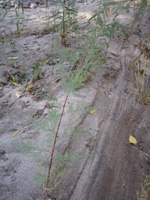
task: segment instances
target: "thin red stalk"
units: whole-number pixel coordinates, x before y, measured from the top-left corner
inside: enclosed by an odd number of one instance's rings
[[[46,185],[45,189],[46,187],[46,192],[45,192],[43,200],[46,200],[47,198],[48,187],[50,179],[50,174],[52,166],[54,153],[56,144],[57,138],[61,123],[64,112],[65,107],[68,99],[68,94],[65,99],[65,100],[62,111],[60,119],[58,125],[57,130],[55,135],[55,139],[54,141],[52,150],[50,158],[48,173],[47,178]],[[84,62],[88,52],[89,47],[88,47],[81,58],[78,64],[79,68],[82,68],[83,64],[83,62]],[[75,72],[74,73],[74,77],[77,71],[77,68]]]
[[[55,136],[55,138],[52,151],[50,158],[50,160],[48,172],[46,184],[46,191],[47,191],[49,183],[50,176],[50,172],[52,167],[53,159],[54,152],[56,144],[56,142],[58,134],[60,127],[60,126],[64,112],[65,107],[68,99],[68,94],[65,99],[64,106],[63,104],[63,109],[61,115],[58,125],[57,130]],[[44,195],[44,200],[46,200],[47,196],[47,194]]]

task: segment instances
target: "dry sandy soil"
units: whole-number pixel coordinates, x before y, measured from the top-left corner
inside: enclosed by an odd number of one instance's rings
[[[144,75],[149,79],[150,33],[150,20],[149,10],[147,10],[141,15],[140,20],[135,20],[129,31],[129,37],[126,39],[118,36],[110,42],[108,49],[107,61],[103,67],[100,66],[90,80],[86,83],[84,87],[69,95],[59,133],[56,149],[55,156],[65,154],[66,151],[73,159],[68,161],[63,166],[65,174],[56,180],[54,196],[58,200],[137,200],[137,193],[141,193],[142,186],[146,177],[149,173],[150,165],[150,123],[149,100],[145,103],[144,98],[147,91],[143,90],[141,102],[137,96],[137,85],[135,79],[135,74],[142,73],[142,70],[137,72],[135,68],[139,63],[140,59],[146,60],[148,64]],[[40,6],[35,9],[25,9],[24,29],[18,38],[15,33],[16,29],[15,23],[7,23],[16,18],[13,7],[8,13],[2,26],[8,30],[8,26],[14,34],[11,45],[6,46],[6,51],[8,56],[17,56],[20,58],[16,61],[11,61],[10,65],[13,75],[16,76],[25,69],[25,80],[17,85],[12,84],[7,79],[7,70],[5,66],[1,66],[0,73],[0,200],[42,200],[43,186],[40,182],[36,184],[34,178],[40,172],[48,169],[40,165],[40,159],[34,151],[33,156],[27,152],[22,141],[27,142],[39,147],[41,146],[48,149],[52,150],[52,143],[49,142],[51,131],[41,130],[38,125],[54,108],[60,113],[65,100],[66,93],[62,91],[61,87],[63,80],[55,83],[53,93],[57,101],[46,98],[49,93],[51,80],[51,74],[58,64],[48,62],[42,65],[42,78],[34,81],[31,92],[25,90],[31,83],[33,63],[40,59],[46,60],[50,58],[52,51],[51,41],[53,35],[42,31],[46,23],[46,14],[44,6]],[[79,3],[79,12],[81,16],[85,15],[88,19],[94,10],[96,3],[85,5]],[[125,19],[121,14],[119,20],[125,24],[130,23],[133,19],[128,17],[133,14],[129,12]],[[54,71],[53,80],[59,78],[62,73],[58,70]],[[133,145],[129,141],[130,134],[137,139],[137,144]],[[3,53],[0,53],[0,63],[5,62]],[[74,134],[68,134],[64,135],[65,130],[68,132],[72,130],[76,130]],[[77,112],[68,112],[71,104]],[[36,125],[31,122],[31,117],[38,120]],[[47,158],[47,164],[49,156],[42,152],[42,157]],[[13,137],[12,136],[17,130],[21,130]],[[69,64],[65,62],[66,68],[69,68]],[[87,19],[83,17],[83,23]],[[50,196],[46,199],[53,199]],[[55,9],[52,5],[50,9]],[[57,62],[61,59],[57,57]],[[95,110],[92,115],[91,110]]]

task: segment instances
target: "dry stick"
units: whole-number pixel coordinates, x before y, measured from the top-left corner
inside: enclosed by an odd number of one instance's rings
[[[67,101],[69,96],[67,95],[65,99],[65,100],[62,111],[60,119],[58,125],[57,130],[55,136],[54,142],[51,155],[50,158],[48,173],[47,178],[46,185],[45,190],[46,188],[46,191],[44,195],[43,200],[46,200],[47,198],[48,187],[50,179],[50,174],[52,166],[54,154],[56,144],[59,130],[60,128],[61,123],[64,112],[64,110],[66,106]],[[78,64],[79,64],[80,69],[83,65],[87,55],[89,47],[88,47],[81,58]],[[77,71],[77,69],[74,74],[74,77],[75,75]]]

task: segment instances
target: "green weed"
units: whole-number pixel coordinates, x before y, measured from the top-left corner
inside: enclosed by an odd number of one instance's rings
[[[35,119],[33,118],[30,120],[38,130],[41,130],[42,134],[47,134],[43,137],[43,141],[40,143],[36,143],[36,141],[32,142],[29,140],[24,141],[23,139],[15,140],[12,143],[13,148],[19,153],[24,153],[30,155],[36,162],[40,167],[41,165],[41,171],[36,174],[34,178],[35,182],[40,182],[44,183],[47,179],[46,173],[49,166],[49,154],[51,150],[48,147],[52,145],[54,141],[55,137],[55,135],[60,116],[59,112],[55,109],[51,109],[53,110],[50,110],[48,115],[44,118]],[[66,166],[68,162],[72,163],[73,165],[75,164],[79,164],[80,161],[87,158],[87,156],[85,155],[78,155],[76,156],[68,150],[61,154],[56,154],[53,161],[53,165],[51,171],[49,179],[50,181],[48,192],[51,196],[55,197],[55,188],[57,185],[60,179],[65,176],[66,172],[64,167]],[[79,127],[69,131],[64,131],[64,133],[57,138],[57,140],[61,140],[67,138],[65,137],[70,137],[75,134],[80,134],[85,133],[89,130]]]
[[[31,73],[32,75],[32,79],[33,81],[36,80],[40,79],[42,74],[41,71],[41,67],[42,63],[40,59],[39,58],[36,62],[35,61],[31,67],[32,69]]]
[[[78,26],[77,13],[77,9],[75,6],[75,1],[63,0],[57,0],[52,3],[56,6],[56,10],[51,13],[53,14],[48,17],[48,24],[49,24],[51,20],[51,29],[56,31],[59,32],[61,40],[61,44],[65,46],[67,46],[69,45],[68,41],[67,41],[70,34],[70,32],[74,31],[76,30]]]
[[[23,31],[23,27],[24,15],[24,10],[23,5],[21,10],[21,12],[19,8],[17,9],[15,9],[16,19],[16,27],[17,33],[19,36],[22,29]]]

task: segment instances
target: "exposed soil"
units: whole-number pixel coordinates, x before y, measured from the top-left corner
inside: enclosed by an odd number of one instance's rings
[[[150,135],[149,131],[150,127],[149,95],[147,99],[147,90],[150,86],[149,80],[150,30],[150,13],[148,8],[141,16],[140,20],[134,21],[134,25],[129,29],[129,37],[125,39],[120,32],[112,39],[108,48],[107,60],[104,66],[100,66],[90,80],[86,83],[84,87],[69,95],[59,133],[55,155],[61,155],[67,152],[77,158],[77,161],[68,161],[65,165],[65,175],[56,180],[54,196],[59,200],[138,200],[137,193],[141,193],[142,186],[146,177],[149,173],[150,165]],[[1,66],[0,75],[0,189],[0,200],[42,200],[43,186],[41,183],[35,183],[34,178],[38,172],[42,173],[43,167],[40,166],[40,160],[24,151],[24,149],[18,151],[17,141],[29,141],[33,144],[38,146],[42,145],[48,149],[52,149],[52,143],[49,144],[49,132],[39,130],[38,125],[34,126],[30,118],[43,120],[53,108],[61,112],[67,94],[61,88],[63,82],[62,77],[62,73],[56,66],[62,58],[58,57],[53,60],[52,57],[54,53],[51,43],[53,37],[52,33],[47,33],[45,29],[46,19],[46,14],[44,6],[40,6],[35,9],[25,9],[25,13],[24,28],[19,37],[16,34],[16,28],[15,24],[9,24],[9,27],[13,34],[12,44],[6,47],[7,56],[18,56],[19,59],[10,63],[11,72],[16,79],[20,79],[20,83],[16,85],[11,83],[7,76],[7,71],[6,66]],[[144,63],[143,59],[148,63],[145,72],[145,80],[148,80],[148,84],[140,90],[141,98],[137,96],[137,87],[136,74],[142,74],[145,68],[141,65],[137,71],[136,64]],[[90,18],[97,3],[86,5],[80,4],[79,14],[82,16],[81,24],[85,24],[86,18]],[[124,18],[120,15],[117,20],[123,24],[130,24],[133,19],[132,9]],[[34,64],[38,59],[45,64],[40,65],[40,79],[34,77],[33,68]],[[7,22],[14,17],[15,21],[15,10],[12,8],[8,13],[3,24],[5,30]],[[50,86],[53,72],[53,80],[60,79],[54,83],[52,94],[57,100],[46,99],[51,91]],[[137,144],[130,144],[129,139],[130,134],[137,139]],[[75,109],[78,107],[78,111],[72,114],[69,111],[71,103]],[[75,134],[68,135],[64,137],[63,135],[66,130],[68,132],[72,130],[76,130]],[[0,52],[0,62],[5,63],[4,55]],[[70,64],[63,60],[67,69],[70,70]],[[28,90],[26,89],[32,82],[32,87]],[[141,76],[138,81],[143,84]],[[52,5],[50,9],[55,9]],[[90,112],[96,108],[95,112]],[[10,35],[9,31],[5,33]],[[42,154],[43,157],[47,155]]]

